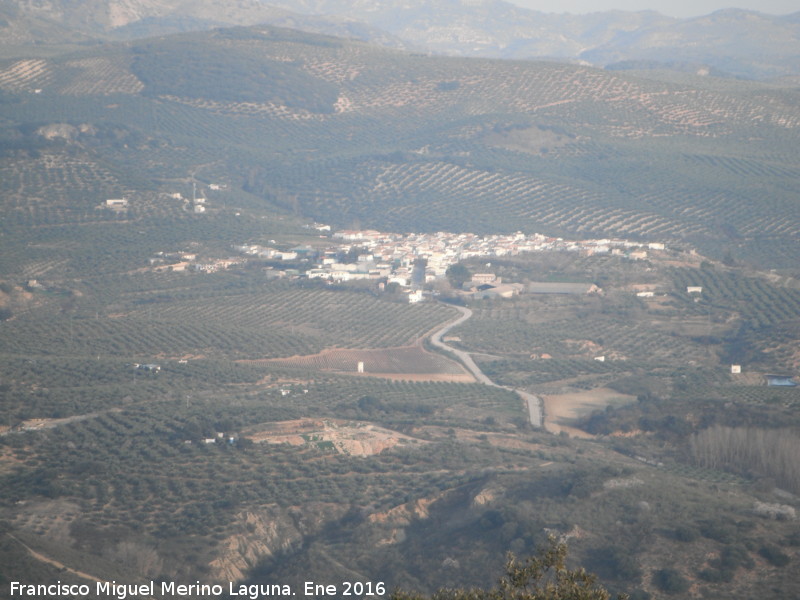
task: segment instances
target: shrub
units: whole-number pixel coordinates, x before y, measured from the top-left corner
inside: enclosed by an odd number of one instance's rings
[[[654,584],[660,589],[666,593],[671,594],[677,594],[682,593],[688,590],[690,586],[689,581],[684,578],[677,570],[668,568],[659,570],[654,574],[653,579]]]
[[[674,529],[673,533],[673,537],[677,540],[683,542],[693,542],[699,537],[700,533],[695,527],[688,525],[680,525]]]
[[[737,538],[738,534],[737,528],[733,525],[722,521],[710,520],[702,523],[700,531],[704,537],[726,544],[731,543]]]
[[[790,557],[779,549],[779,548],[773,545],[766,545],[759,549],[759,554],[767,560],[771,565],[778,567],[785,567],[790,561]]]
[[[611,596],[608,591],[596,585],[596,576],[587,573],[582,569],[572,570],[566,569],[567,546],[551,536],[547,547],[539,551],[537,555],[521,561],[510,555],[506,565],[506,576],[500,579],[497,586],[491,590],[473,589],[442,589],[431,596],[437,600],[609,600]],[[391,594],[390,600],[427,600],[426,596],[397,590]],[[621,595],[617,599],[622,600],[628,597]]]

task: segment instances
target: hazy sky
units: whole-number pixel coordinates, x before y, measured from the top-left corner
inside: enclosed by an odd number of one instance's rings
[[[617,9],[622,10],[655,10],[666,15],[676,17],[687,17],[704,15],[719,9],[731,7],[754,10],[770,14],[787,14],[800,11],[800,3],[796,0],[730,0],[726,1],[712,0],[506,0],[512,3],[532,9],[547,12],[558,12],[583,13]]]

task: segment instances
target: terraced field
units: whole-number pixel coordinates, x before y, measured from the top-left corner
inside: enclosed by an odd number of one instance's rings
[[[135,75],[130,72],[130,62],[123,57],[92,57],[80,59],[71,60],[66,63],[67,67],[78,70],[79,74],[73,77],[61,90],[61,94],[80,96],[123,94],[135,94],[140,92],[144,89],[144,85]]]
[[[531,355],[549,355],[556,359],[592,360],[596,356],[604,355],[610,360],[639,362],[644,357],[649,361],[699,360],[707,356],[707,349],[684,336],[675,333],[674,324],[668,318],[661,323],[642,323],[637,320],[619,316],[595,314],[581,318],[558,318],[558,311],[564,309],[554,301],[552,320],[545,318],[547,307],[538,302],[523,298],[510,305],[475,310],[474,317],[454,332],[470,350],[492,354],[510,354],[527,358]],[[578,309],[583,302],[591,306],[591,299],[567,301]],[[548,368],[544,361],[531,369]]]
[[[60,355],[138,357],[143,363],[146,356],[176,359],[189,355],[253,359],[312,354],[331,347],[382,348],[412,344],[425,333],[452,316],[447,308],[431,304],[412,306],[405,304],[391,304],[364,293],[340,292],[278,284],[264,288],[258,293],[233,294],[225,293],[205,298],[199,297],[149,302],[147,297],[139,296],[129,310],[101,317],[97,313],[66,320],[57,314],[49,318],[21,318],[8,324],[0,330],[6,352],[25,355]]]
[[[695,219],[662,216],[654,212],[609,206],[608,197],[571,185],[557,184],[542,178],[467,168],[447,162],[426,162],[397,165],[372,162],[352,167],[358,174],[359,187],[354,194],[352,178],[341,180],[342,190],[336,190],[337,179],[327,188],[298,190],[305,199],[305,209],[323,219],[333,214],[354,215],[374,210],[375,205],[386,207],[384,218],[392,229],[411,229],[415,223],[423,222],[433,229],[443,229],[452,224],[458,229],[489,232],[511,230],[515,224],[534,230],[570,232],[587,236],[605,234],[623,237],[640,237],[649,236],[653,239],[673,239],[683,235],[698,236],[708,233],[708,229]],[[398,205],[397,198],[407,198],[406,203]]]
[[[717,270],[694,270],[681,269],[674,271],[675,284],[682,300],[689,300],[689,296],[685,291],[688,286],[699,286],[703,290],[694,310],[699,313],[712,307],[723,308],[740,313],[751,328],[769,327],[779,325],[786,326],[800,319],[800,290],[775,285],[762,278],[746,277],[735,271],[725,272]]]
[[[125,191],[116,173],[90,156],[69,156],[60,154],[45,154],[36,159],[4,161],[0,167],[4,196],[3,207],[18,210],[35,210],[37,205],[58,206],[63,210],[92,208],[105,200],[104,196],[113,197],[121,197]]]
[[[10,64],[4,64],[0,69],[0,89],[19,91],[34,91],[49,83],[52,78],[52,72],[47,60],[42,59],[28,59],[11,62]]]

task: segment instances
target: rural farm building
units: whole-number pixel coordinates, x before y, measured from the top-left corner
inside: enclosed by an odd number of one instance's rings
[[[477,273],[472,275],[471,282],[471,286],[492,285],[496,285],[502,283],[502,279],[498,277],[493,273]]]
[[[519,295],[524,288],[523,284],[503,284],[495,286],[486,284],[480,286],[469,294],[473,299],[496,298],[511,298]]]
[[[792,376],[786,375],[778,375],[772,374],[770,375],[765,375],[766,382],[768,386],[775,387],[796,387],[797,383],[793,380]]]

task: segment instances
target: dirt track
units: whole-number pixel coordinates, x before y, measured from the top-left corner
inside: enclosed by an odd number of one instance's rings
[[[544,423],[542,402],[539,397],[524,391],[511,388],[507,386],[502,386],[495,383],[481,371],[468,352],[454,348],[442,341],[442,337],[452,329],[468,320],[473,314],[471,310],[465,307],[453,306],[461,312],[462,316],[433,333],[430,338],[431,344],[435,347],[454,354],[459,358],[467,369],[472,373],[476,380],[487,385],[514,391],[524,400],[528,408],[530,424],[540,429]]]

